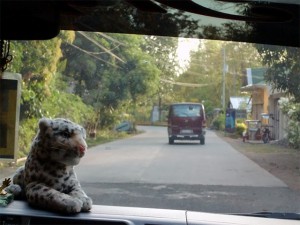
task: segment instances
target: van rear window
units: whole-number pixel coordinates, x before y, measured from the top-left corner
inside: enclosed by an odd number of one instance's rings
[[[200,116],[201,110],[201,105],[173,105],[172,108],[172,115],[176,117],[191,117]]]

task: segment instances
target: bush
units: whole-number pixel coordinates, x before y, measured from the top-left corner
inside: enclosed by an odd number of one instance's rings
[[[236,134],[239,134],[237,135],[242,136],[243,132],[246,130],[247,126],[243,123],[236,123]]]
[[[27,118],[20,121],[19,134],[19,139],[18,154],[18,158],[21,158],[27,156],[30,150],[30,146],[32,141],[34,137],[37,133],[38,127],[38,122],[41,117],[49,117],[49,118],[62,117],[69,119],[75,122],[80,124],[86,128],[85,124],[91,123],[95,114],[92,107],[85,105],[82,101],[78,96],[67,93],[61,93],[57,91],[52,93],[52,95],[48,97],[47,101],[46,101],[41,104],[42,107],[41,111],[42,115],[38,119],[37,117],[31,118]]]
[[[290,145],[291,146],[296,149],[300,149],[300,121],[300,103],[295,103],[292,98],[290,99],[286,98],[282,98],[279,100],[279,104],[280,108],[284,114],[288,116],[289,120],[288,122],[287,133],[287,138]]]
[[[19,138],[18,142],[19,146],[18,151],[18,158],[21,158],[27,156],[30,150],[30,148],[32,141],[36,134],[38,129],[38,119],[34,118],[30,119],[27,119],[20,122],[19,131]]]
[[[300,149],[300,122],[294,120],[290,120],[288,123],[288,133],[287,137],[291,146],[296,149]]]
[[[225,128],[225,114],[219,114],[218,117],[217,116],[214,120],[213,118],[212,124],[212,128],[218,130],[224,130]]]

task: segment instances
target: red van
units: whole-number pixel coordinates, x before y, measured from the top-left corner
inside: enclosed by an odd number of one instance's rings
[[[168,130],[169,144],[174,144],[174,140],[199,140],[201,145],[205,145],[205,131],[206,123],[205,112],[203,104],[197,103],[174,103],[169,106],[168,123]]]

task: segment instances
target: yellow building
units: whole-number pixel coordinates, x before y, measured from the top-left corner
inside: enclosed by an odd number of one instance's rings
[[[248,92],[251,96],[251,120],[260,120],[262,125],[270,125],[271,135],[273,139],[278,140],[284,138],[286,132],[285,131],[287,124],[287,118],[281,111],[279,107],[278,101],[284,94],[284,93],[272,90],[270,86],[265,82],[264,78],[267,68],[246,68],[247,85],[242,87],[240,91]]]

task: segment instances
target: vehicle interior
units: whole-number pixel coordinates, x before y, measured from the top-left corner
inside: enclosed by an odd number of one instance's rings
[[[58,36],[61,31],[93,32],[104,34],[127,34],[196,39],[273,45],[300,48],[300,2],[296,0],[0,0],[0,9],[1,73],[6,74],[3,78],[9,74],[9,70],[5,71],[11,61],[17,59],[21,55],[9,51],[9,42],[18,41],[48,41]],[[154,225],[173,224],[192,224],[213,225],[230,224],[251,225],[299,224],[300,214],[300,206],[298,201],[298,213],[280,212],[272,213],[266,212],[224,213],[204,212],[185,209],[176,209],[156,207],[134,207],[124,201],[122,206],[117,205],[94,204],[91,211],[72,215],[66,215],[30,207],[25,201],[14,200],[5,207],[0,206],[0,224],[100,224]],[[21,85],[23,78],[17,78],[18,84],[5,83],[0,85],[0,91],[15,85]],[[205,147],[209,146],[210,139],[207,137]],[[178,144],[174,148],[182,146]],[[98,173],[94,171],[90,173]]]

